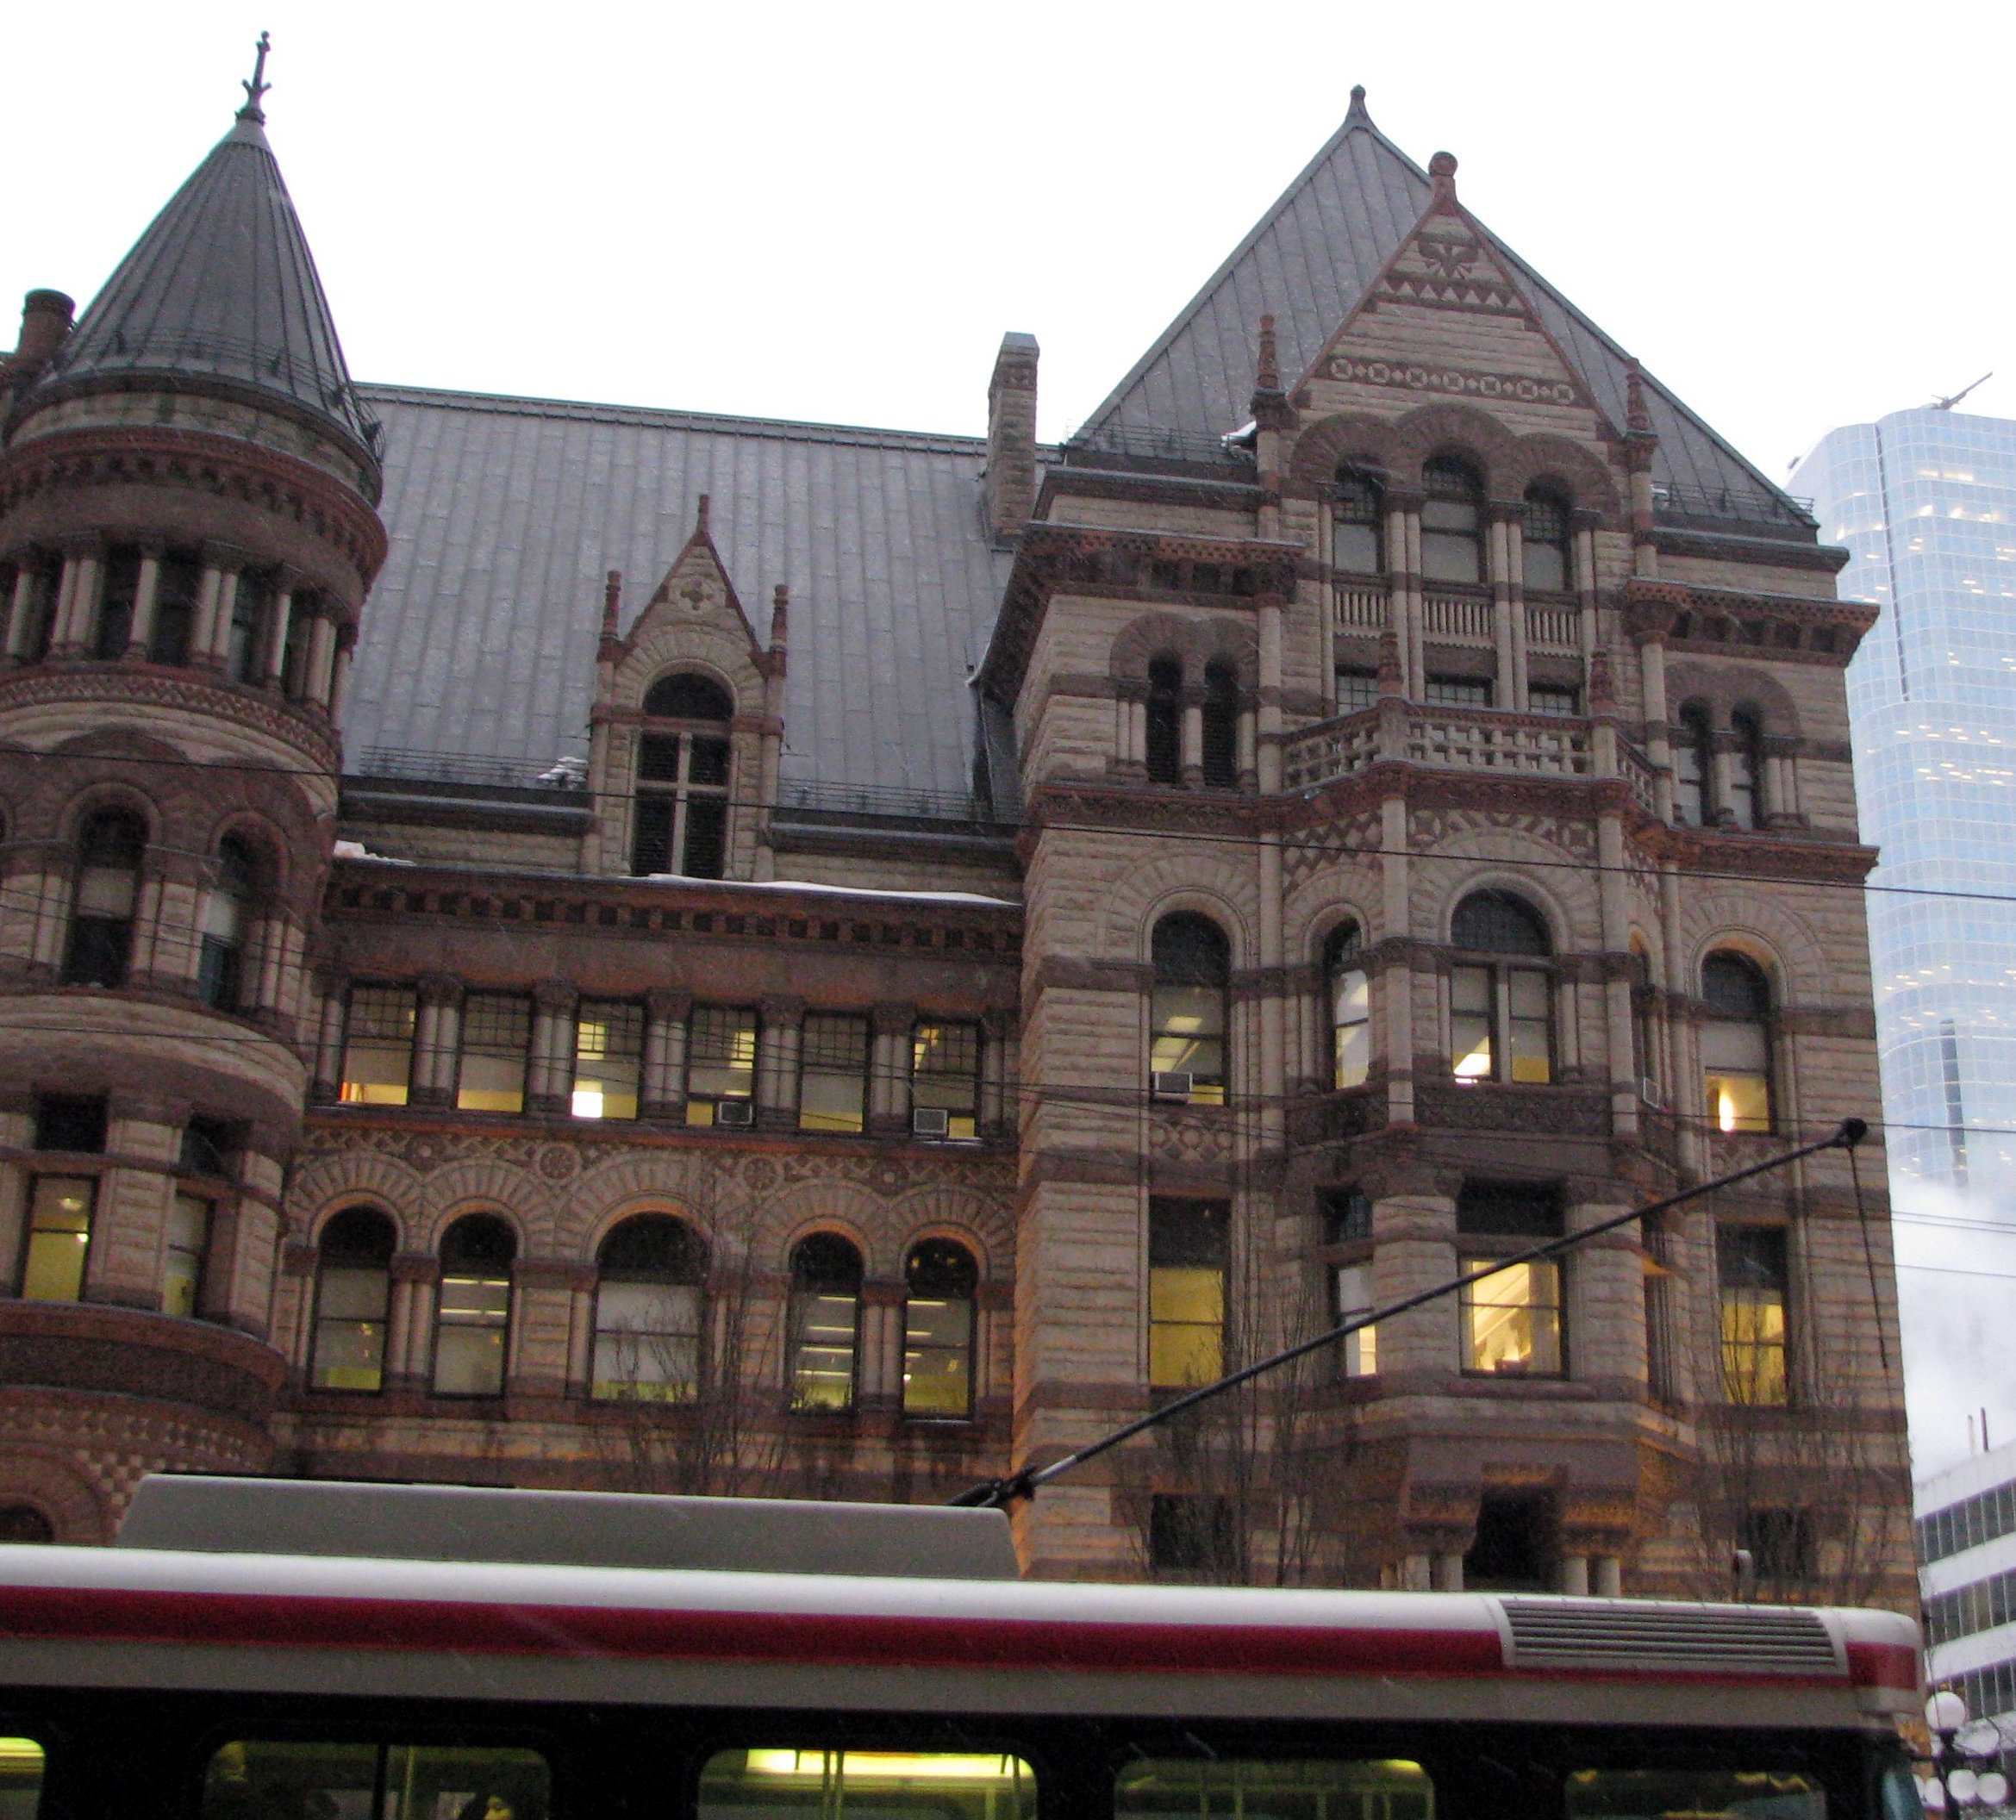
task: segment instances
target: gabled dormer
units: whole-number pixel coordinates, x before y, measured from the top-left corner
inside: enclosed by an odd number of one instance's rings
[[[595,820],[584,843],[582,869],[593,874],[747,879],[770,876],[766,830],[781,752],[788,609],[784,588],[777,589],[768,649],[760,645],[710,534],[708,498],[702,494],[691,537],[627,634],[619,634],[621,576],[609,577],[591,724],[590,782],[596,801]]]

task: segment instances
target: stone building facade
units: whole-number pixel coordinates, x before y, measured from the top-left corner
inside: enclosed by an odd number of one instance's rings
[[[28,297],[0,452],[0,1499],[9,1534],[102,1541],[149,1468],[930,1499],[1083,1443],[1222,1366],[1875,1112],[1876,1087],[1842,672],[1867,624],[1805,515],[1467,214],[1446,153],[1420,170],[1353,107],[1337,135],[1075,439],[1036,442],[1036,343],[1005,338],[977,439],[354,385],[264,131],[258,94],[78,321],[59,293]],[[1769,1590],[1911,1597],[1894,1309],[1881,1164],[1830,1155],[1381,1324],[1218,1414],[1108,1456],[1017,1511],[1034,1573],[1722,1592],[1738,1548]]]

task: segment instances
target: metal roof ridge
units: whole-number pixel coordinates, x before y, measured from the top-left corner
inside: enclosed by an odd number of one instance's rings
[[[356,390],[376,401],[412,403],[446,408],[496,412],[500,414],[549,415],[659,427],[707,428],[746,434],[777,436],[786,439],[856,442],[871,446],[912,447],[950,452],[985,452],[985,436],[783,419],[593,401],[541,397],[534,395],[467,391],[452,389],[359,381]],[[1038,458],[1055,458],[1060,452],[1055,445],[1037,446]]]

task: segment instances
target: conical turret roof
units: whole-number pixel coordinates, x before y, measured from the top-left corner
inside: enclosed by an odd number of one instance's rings
[[[155,380],[205,384],[284,402],[361,446],[374,467],[378,430],[357,398],[309,245],[264,130],[256,92],[233,127],[163,209],[99,292],[35,390],[41,396]]]

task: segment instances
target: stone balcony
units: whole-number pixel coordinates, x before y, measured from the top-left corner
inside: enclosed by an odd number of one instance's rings
[[[1654,773],[1648,761],[1607,722],[1549,715],[1425,706],[1389,697],[1378,706],[1314,724],[1285,737],[1283,746],[1283,788],[1295,791],[1312,790],[1356,774],[1382,761],[1407,763],[1432,769],[1546,778],[1623,779],[1646,812],[1657,814]]]

